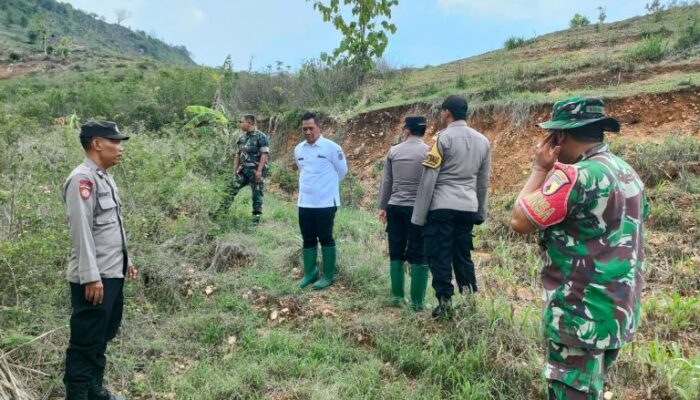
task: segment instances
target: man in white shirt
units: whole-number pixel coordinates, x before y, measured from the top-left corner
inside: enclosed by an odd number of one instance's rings
[[[305,140],[296,146],[294,152],[296,163],[300,172],[298,205],[299,211],[299,224],[303,240],[304,277],[299,281],[299,285],[303,288],[314,282],[313,289],[320,290],[333,284],[336,267],[336,250],[333,235],[334,216],[340,204],[340,195],[339,184],[348,171],[346,159],[340,146],[321,135],[319,116],[313,113],[305,113],[302,117],[302,129]],[[323,267],[323,277],[319,278],[317,263],[319,241],[322,249]]]

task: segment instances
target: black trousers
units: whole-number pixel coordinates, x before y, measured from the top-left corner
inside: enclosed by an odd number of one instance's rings
[[[107,343],[115,337],[121,324],[123,309],[123,278],[103,278],[104,296],[102,304],[94,305],[85,299],[85,286],[70,282],[72,312],[70,323],[70,340],[66,355],[64,381],[71,382],[85,382],[91,379],[95,370],[104,369],[106,364],[106,354]]]
[[[413,210],[413,206],[405,206],[389,205],[387,208],[387,221],[386,230],[388,237],[390,260],[395,261],[407,261],[412,264],[418,264],[422,265],[427,264],[424,252],[424,243],[422,235],[422,227],[411,223],[411,218]]]
[[[333,235],[334,218],[338,207],[334,207],[324,208],[307,208],[299,207],[298,212],[299,225],[303,240],[303,248],[317,248],[319,241],[322,247],[331,247],[335,246]]]
[[[470,254],[473,247],[472,232],[474,220],[477,213],[445,209],[441,209],[428,212],[426,224],[423,230],[427,258],[433,278],[432,284],[438,299],[450,299],[455,291],[452,284],[452,275],[453,271],[460,292],[467,290],[477,292],[477,285],[473,262]]]

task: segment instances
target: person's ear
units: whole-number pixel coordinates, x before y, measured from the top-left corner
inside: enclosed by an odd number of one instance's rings
[[[95,151],[99,152],[103,150],[103,143],[101,139],[99,138],[95,138],[93,139],[92,140],[92,149]]]
[[[560,146],[565,143],[568,138],[568,136],[565,132],[561,131],[559,131],[556,133],[557,137],[557,144]]]

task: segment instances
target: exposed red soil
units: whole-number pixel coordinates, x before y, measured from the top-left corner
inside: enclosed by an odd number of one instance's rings
[[[347,155],[350,171],[366,191],[363,205],[370,206],[376,198],[380,176],[380,163],[393,143],[398,143],[404,117],[413,114],[427,115],[429,121],[428,132],[425,139],[429,144],[440,127],[438,113],[430,104],[419,103],[363,113],[343,124],[328,124],[324,130],[327,136],[341,144]],[[495,193],[514,192],[529,173],[530,158],[535,145],[546,133],[535,124],[549,118],[551,105],[539,105],[526,110],[518,110],[506,107],[493,107],[472,111],[468,120],[469,125],[481,132],[491,141],[493,162],[492,166],[491,191]],[[641,94],[619,99],[606,100],[607,113],[618,118],[623,126],[619,137],[623,142],[660,141],[668,135],[687,135],[700,136],[700,89],[694,87],[673,92],[656,94]],[[289,135],[282,154],[290,152],[299,139],[299,135]],[[609,134],[611,138],[619,136],[615,134]]]

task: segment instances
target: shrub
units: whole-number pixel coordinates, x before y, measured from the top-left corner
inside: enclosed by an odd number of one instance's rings
[[[700,21],[697,17],[692,23],[685,28],[678,39],[674,47],[676,50],[683,51],[688,49],[700,43],[700,25],[698,22]]]
[[[9,55],[9,59],[11,62],[15,62],[20,60],[21,59],[21,55],[15,52],[11,52]]]
[[[513,37],[515,36],[508,38],[504,43],[504,48],[507,50],[512,50],[516,48],[520,47],[526,44],[526,40],[524,38],[520,37]]]
[[[661,60],[666,53],[666,50],[661,36],[651,35],[646,38],[634,48],[627,53],[627,58],[631,60],[641,62],[648,61],[653,62]]]
[[[590,24],[590,21],[584,16],[577,13],[571,18],[570,23],[570,28],[574,28],[586,26]]]
[[[464,75],[460,75],[457,80],[455,85],[457,89],[463,90],[467,88],[468,87],[466,79]]]

